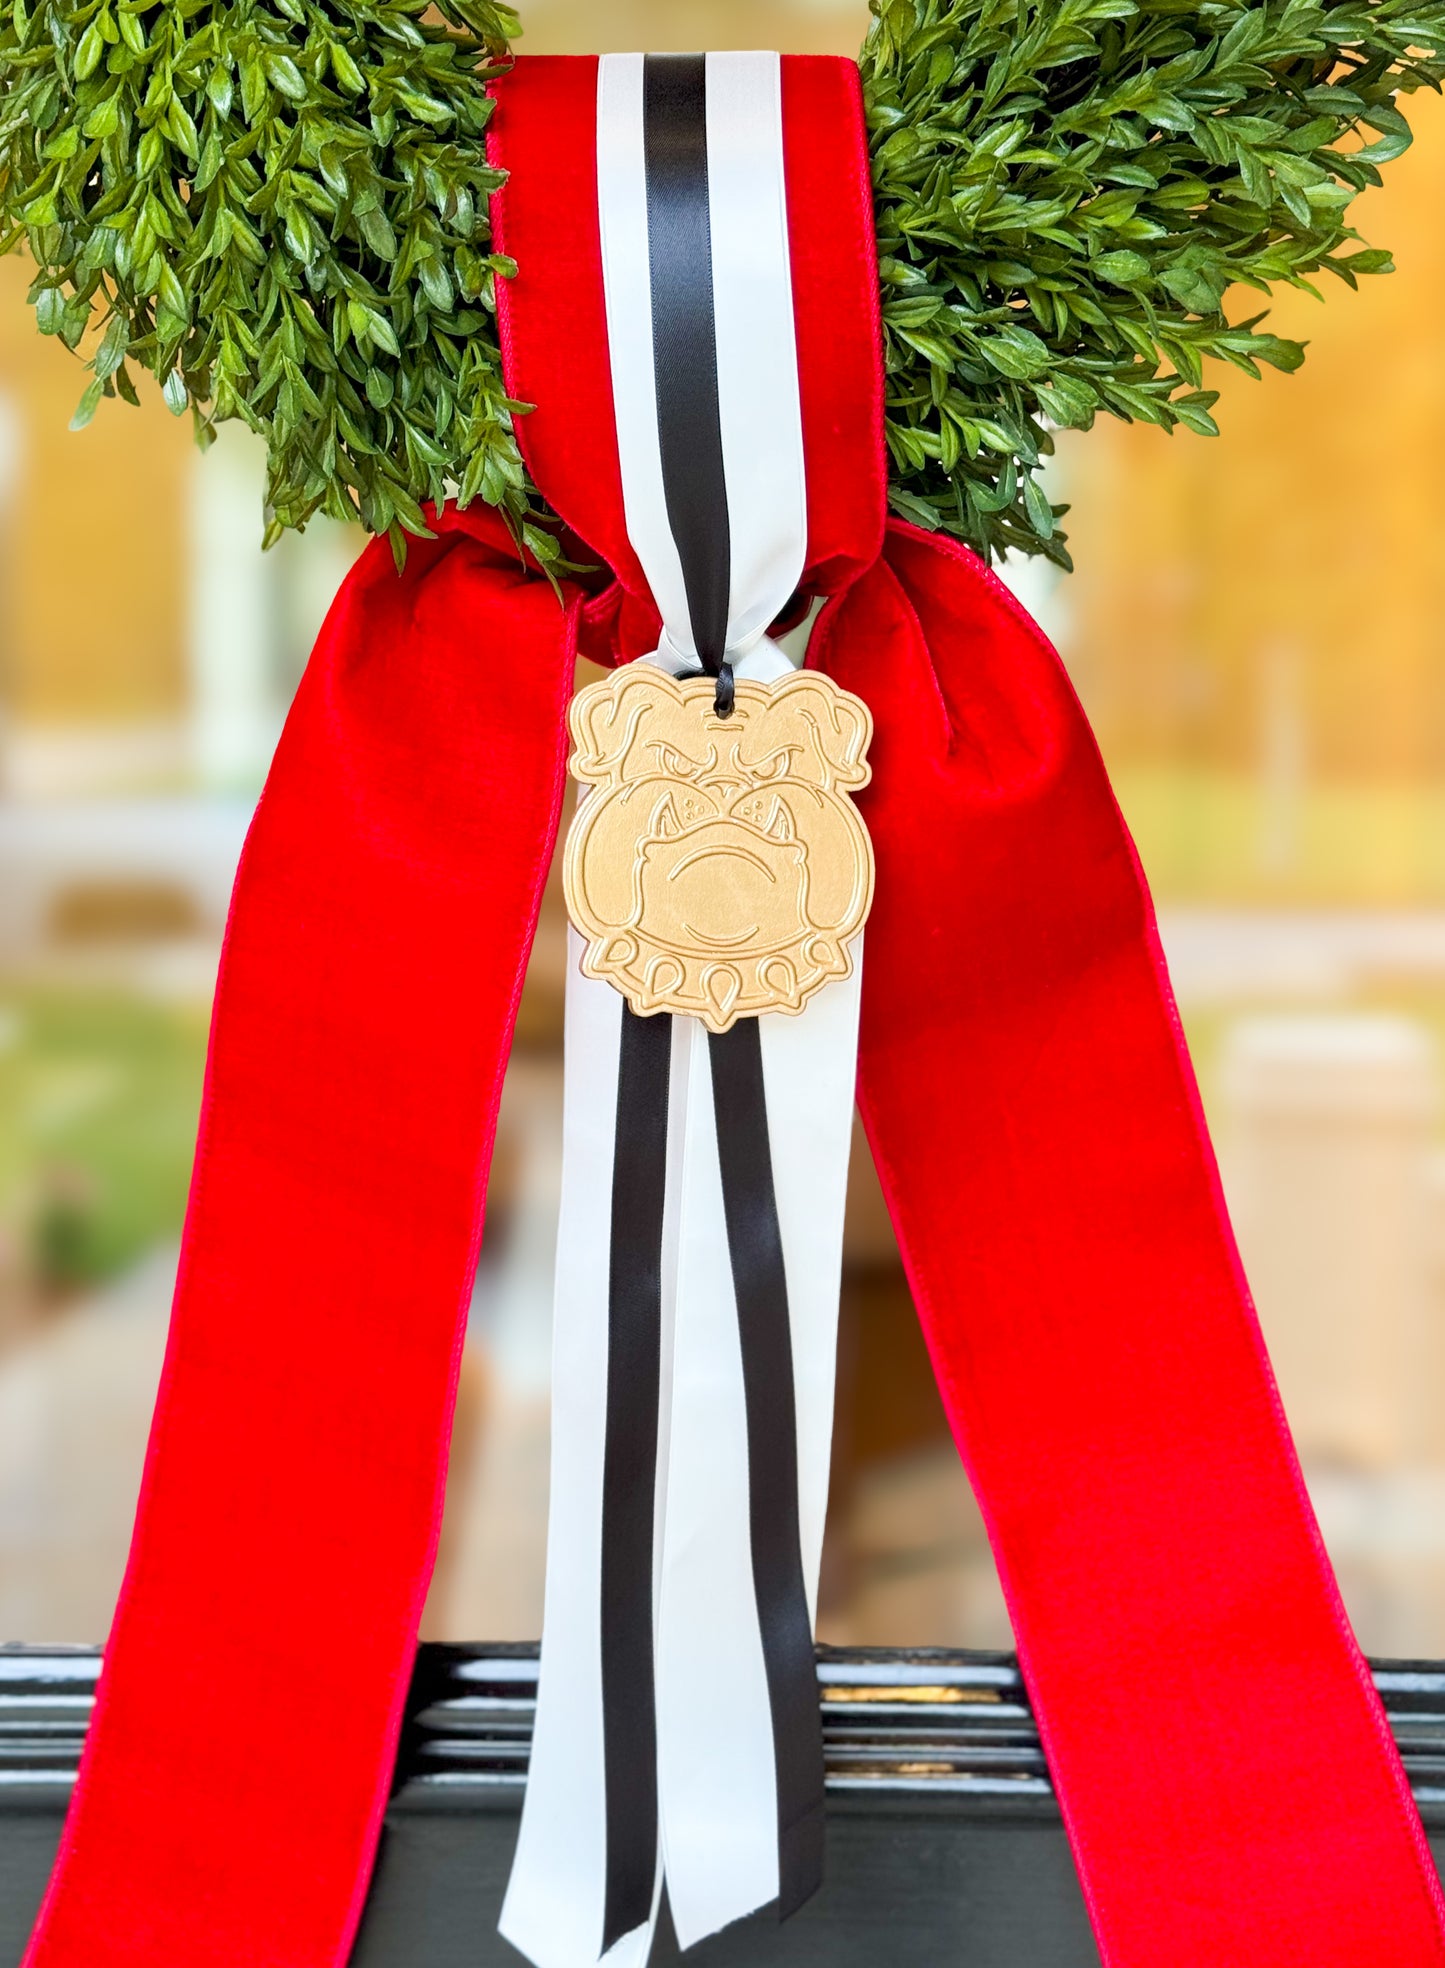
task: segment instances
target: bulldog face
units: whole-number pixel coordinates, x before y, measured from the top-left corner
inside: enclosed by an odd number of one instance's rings
[[[731,718],[716,717],[710,679],[674,680],[650,665],[632,664],[579,695],[573,705],[573,775],[595,789],[582,801],[567,844],[563,880],[573,921],[588,940],[583,969],[615,983],[638,1011],[673,1010],[699,1016],[715,1031],[764,1010],[797,1011],[820,984],[851,969],[848,945],[866,918],[873,880],[871,849],[849,794],[866,782],[871,719],[865,705],[815,673],[801,673],[772,686],[740,682]]]
[[[807,847],[794,837],[791,818],[781,799],[775,799],[771,830],[762,830],[733,814],[679,826],[670,797],[663,799],[655,813],[652,832],[640,845],[639,922],[658,945],[696,960],[747,953],[770,954],[788,949],[806,910]]]

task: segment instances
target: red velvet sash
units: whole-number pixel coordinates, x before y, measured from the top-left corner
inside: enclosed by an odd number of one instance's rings
[[[860,1099],[950,1415],[985,1510],[1104,1962],[1111,1968],[1441,1968],[1445,1915],[1418,1819],[1319,1541],[1236,1257],[1142,878],[1087,726],[1058,661],[1024,613],[969,553],[884,518],[876,284],[855,70],[802,58],[783,68],[814,591],[829,594],[811,657],[870,701],[878,725],[867,809],[879,870],[865,973]],[[536,481],[619,580],[599,594],[552,590],[520,566],[492,516],[447,513],[398,578],[384,546],[368,548],[330,615],[287,725],[239,874],[218,996],[180,1285],[135,1538],[86,1757],[29,1968],[334,1968],[346,1958],[368,1879],[436,1536],[451,1408],[502,1070],[557,819],[574,639],[608,660],[650,647],[657,621],[623,530],[603,324],[593,154],[596,63],[530,59],[501,86],[496,154],[515,174],[501,202],[503,243],[523,267],[500,301],[511,392],[538,405],[522,431]],[[302,1684],[316,1634],[347,1636],[328,1681]]]

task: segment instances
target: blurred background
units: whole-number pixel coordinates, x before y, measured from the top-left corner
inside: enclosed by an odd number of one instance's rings
[[[1058,642],[1090,710],[1151,880],[1249,1271],[1320,1516],[1363,1644],[1373,1652],[1445,1654],[1445,1122],[1438,1060],[1445,1033],[1445,572],[1432,485],[1445,434],[1439,323],[1445,299],[1445,109],[1417,100],[1418,144],[1362,206],[1369,239],[1395,249],[1397,275],[1278,304],[1280,332],[1311,339],[1299,377],[1223,378],[1220,441],[1102,425],[1061,448],[1052,490],[1071,501],[1076,574],[1060,581],[1026,564],[1008,574]],[[83,375],[55,340],[42,341],[24,304],[25,266],[0,260],[0,1639],[100,1640],[120,1578],[166,1324],[226,897],[251,807],[313,633],[359,540],[321,526],[261,557],[261,457],[234,429],[203,462],[155,395],[139,413],[109,404],[85,433],[66,430]],[[560,1161],[562,916],[549,898],[508,1084],[462,1389],[443,1552],[427,1620],[433,1637],[519,1639],[539,1632],[546,1493],[550,1268]],[[823,1594],[823,1637],[842,1642],[1008,1645],[1008,1626],[979,1521],[946,1433],[871,1168],[859,1142],[850,1201],[835,1484]],[[529,50],[754,46],[854,52],[867,9],[826,0],[523,0]]]

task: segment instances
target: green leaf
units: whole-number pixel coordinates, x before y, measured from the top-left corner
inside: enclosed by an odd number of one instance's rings
[[[308,83],[292,57],[273,49],[268,49],[263,57],[265,75],[275,89],[294,102],[304,102],[309,93]]]
[[[1394,271],[1393,255],[1387,249],[1363,249],[1344,257],[1341,263],[1357,275],[1388,273]]]
[[[1046,344],[1038,335],[1023,327],[1010,325],[985,338],[980,336],[978,347],[984,359],[1006,377],[1023,380],[1042,374],[1051,364],[1052,358]]]
[[[1179,421],[1196,434],[1206,436],[1219,435],[1218,426],[1210,412],[1217,395],[1213,392],[1205,392],[1195,396],[1175,397],[1170,406]]]
[[[207,97],[216,114],[223,122],[230,117],[233,100],[233,79],[229,68],[218,65],[211,73],[207,81]]]
[[[96,378],[88,385],[83,393],[76,411],[71,419],[69,427],[72,432],[78,432],[87,427],[92,420],[104,394],[104,383]]]
[[[82,35],[76,52],[74,68],[75,80],[83,83],[93,75],[104,55],[105,43],[99,18],[91,22]]]
[[[1195,266],[1181,264],[1161,269],[1158,277],[1163,289],[1191,313],[1206,315],[1218,312],[1222,290],[1220,285]]]
[[[940,525],[939,513],[931,503],[909,492],[898,484],[891,484],[889,490],[889,507],[903,518],[930,531],[937,531]]]
[[[332,40],[327,47],[333,73],[339,87],[348,94],[359,95],[365,91],[366,83],[361,71],[341,43]]]
[[[178,96],[173,96],[167,110],[166,127],[173,140],[179,144],[189,158],[199,157],[201,145],[195,124]]]
[[[129,343],[129,322],[123,314],[117,313],[110,320],[93,362],[94,373],[99,380],[103,382],[113,375],[124,358]]]
[[[366,243],[377,256],[388,261],[395,259],[397,254],[397,244],[395,232],[387,215],[378,205],[358,214],[358,222]]]
[[[1037,394],[1040,411],[1064,427],[1088,428],[1098,408],[1098,395],[1090,384],[1061,372],[1038,387]]]
[[[1025,509],[1036,534],[1042,539],[1051,539],[1054,529],[1054,517],[1052,507],[1042,488],[1031,474],[1024,474],[1022,480]]]
[[[418,272],[423,288],[431,304],[443,313],[450,313],[454,305],[455,297],[452,283],[445,267],[439,259],[427,259],[420,264]]]
[[[555,536],[535,524],[524,524],[522,531],[523,544],[531,552],[543,568],[561,559],[561,548]]]
[[[368,310],[366,318],[370,338],[374,344],[392,356],[399,357],[401,352],[397,338],[390,322],[383,314],[376,310]]]
[[[1092,269],[1096,277],[1120,286],[1140,283],[1148,279],[1151,272],[1150,262],[1141,254],[1132,250],[1120,249],[1098,255],[1092,262]]]

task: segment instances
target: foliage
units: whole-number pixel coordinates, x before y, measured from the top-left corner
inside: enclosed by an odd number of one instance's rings
[[[1175,0],[873,0],[874,21],[864,52],[882,264],[894,505],[903,515],[956,533],[987,554],[1015,547],[1069,563],[1035,467],[1051,447],[1049,425],[1088,428],[1098,412],[1211,434],[1217,392],[1203,388],[1203,358],[1216,356],[1257,377],[1261,362],[1289,371],[1302,362],[1304,349],[1224,310],[1230,287],[1312,286],[1308,276],[1323,269],[1347,282],[1391,268],[1386,251],[1350,248],[1349,203],[1411,139],[1395,93],[1438,84],[1445,70],[1445,5],[1439,0],[1227,0],[1195,7]]]
[[[500,0],[0,0],[0,252],[25,242],[39,270],[31,292],[41,330],[93,352],[78,424],[108,395],[137,400],[132,368],[151,372],[177,415],[190,406],[203,443],[221,418],[240,417],[268,441],[270,537],[321,512],[393,534],[424,530],[421,503],[450,495],[500,504],[544,562],[558,552],[520,464],[497,348],[491,283],[512,270],[489,246],[486,84],[518,23]],[[863,54],[879,218],[895,507],[993,554],[1011,546],[1068,560],[1038,469],[1056,426],[1087,427],[1098,412],[1213,432],[1203,358],[1293,369],[1303,349],[1224,312],[1228,290],[1387,270],[1384,251],[1351,248],[1350,201],[1410,139],[1395,96],[1445,76],[1445,0],[1210,0],[870,0],[875,17]]]
[[[137,400],[131,366],[151,372],[177,415],[192,405],[203,444],[219,419],[240,417],[268,441],[270,536],[321,511],[381,531],[424,530],[420,502],[456,491],[504,506],[544,554],[552,541],[534,525],[500,371],[490,288],[509,265],[489,251],[487,196],[500,180],[485,162],[486,82],[517,20],[494,0],[232,0],[230,5],[187,0],[8,0],[0,17],[0,251],[25,239],[39,271],[31,292],[40,328],[76,348],[93,325],[100,333],[76,423],[87,422],[105,395]]]
[[[201,1092],[208,1022],[206,1001],[153,1003],[120,987],[38,985],[0,1003],[0,1241],[23,1243],[33,1281],[48,1293],[108,1279],[130,1268],[160,1240],[176,1236],[183,1215]]]

